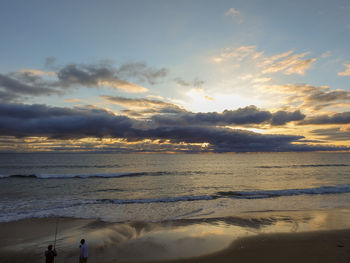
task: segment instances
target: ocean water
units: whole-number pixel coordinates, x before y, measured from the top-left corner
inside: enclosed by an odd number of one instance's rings
[[[98,219],[111,222],[146,221],[160,221],[180,219],[213,218],[230,216],[245,213],[268,211],[297,211],[342,208],[350,208],[350,153],[257,153],[235,154],[126,154],[34,153],[30,154],[0,154],[0,222],[5,222],[28,218],[61,216],[68,217]]]

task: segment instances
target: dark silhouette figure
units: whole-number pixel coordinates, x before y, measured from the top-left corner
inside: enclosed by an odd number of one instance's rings
[[[57,255],[57,253],[55,249],[54,250],[52,245],[49,245],[48,248],[49,249],[45,251],[46,263],[54,263],[54,259]]]
[[[86,244],[85,239],[81,239],[80,244],[82,244],[78,247],[80,247],[80,252],[79,263],[87,263],[88,254],[88,250],[87,243]]]

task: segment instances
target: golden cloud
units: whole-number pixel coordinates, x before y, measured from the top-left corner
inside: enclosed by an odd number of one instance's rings
[[[350,64],[344,64],[344,65],[346,68],[346,70],[342,72],[339,72],[338,75],[341,76],[350,76]]]
[[[148,89],[144,87],[137,85],[136,84],[121,80],[104,80],[102,81],[98,81],[98,85],[101,86],[113,87],[113,88],[127,92],[132,93],[143,93],[148,91]]]

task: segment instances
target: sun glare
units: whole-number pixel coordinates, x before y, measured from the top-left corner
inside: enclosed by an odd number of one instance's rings
[[[262,105],[261,101],[253,98],[244,97],[240,95],[236,94],[225,94],[221,93],[207,94],[204,90],[200,89],[192,89],[185,94],[188,98],[188,105],[185,107],[194,112],[221,112],[225,110],[233,110],[239,108],[245,107],[251,105]]]

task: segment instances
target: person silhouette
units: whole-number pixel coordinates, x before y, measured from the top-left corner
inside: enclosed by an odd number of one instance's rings
[[[85,239],[81,239],[80,244],[80,252],[79,263],[87,263],[88,253],[88,247],[86,241],[85,243]]]
[[[54,263],[54,259],[57,255],[57,253],[55,249],[52,248],[54,247],[50,244],[48,247],[48,250],[45,251],[45,255],[46,259],[45,263]]]

